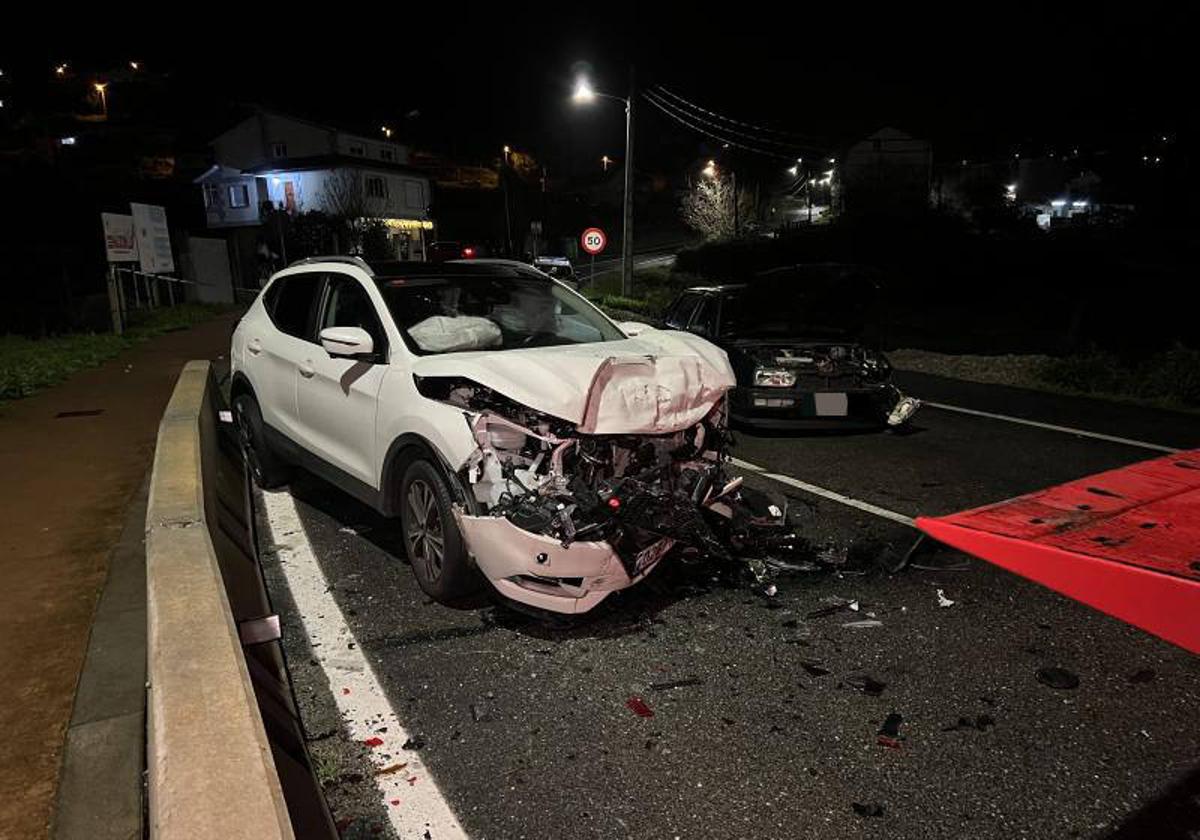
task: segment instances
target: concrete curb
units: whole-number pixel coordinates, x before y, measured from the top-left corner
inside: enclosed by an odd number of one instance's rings
[[[155,838],[250,837],[260,840],[295,837],[205,519],[199,418],[210,382],[208,362],[192,361],[184,367],[160,424],[146,518],[148,670],[147,715],[147,757],[150,836]]]

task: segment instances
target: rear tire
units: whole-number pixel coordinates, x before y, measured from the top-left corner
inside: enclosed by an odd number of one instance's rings
[[[453,605],[479,592],[482,584],[481,576],[470,562],[465,544],[453,515],[451,495],[440,469],[426,459],[417,459],[409,465],[402,478],[398,503],[402,527],[405,552],[420,587],[428,595],[443,604]]]
[[[256,484],[263,489],[274,489],[288,482],[290,472],[288,466],[270,447],[264,433],[264,426],[260,409],[255,398],[249,394],[243,394],[234,399],[233,406],[239,441],[246,464]]]

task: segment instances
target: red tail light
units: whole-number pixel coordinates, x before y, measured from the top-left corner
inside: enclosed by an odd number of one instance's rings
[[[475,257],[475,249],[472,247],[465,247],[462,252],[462,256],[466,259],[470,259]]]

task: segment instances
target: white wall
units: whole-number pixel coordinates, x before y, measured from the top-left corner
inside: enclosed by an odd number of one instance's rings
[[[427,217],[426,210],[429,203],[429,186],[426,178],[387,171],[362,169],[357,171],[364,191],[368,179],[383,178],[387,196],[381,199],[367,196],[366,205],[371,215],[382,218],[399,218],[422,219]],[[268,195],[273,204],[286,206],[286,183],[291,182],[298,211],[325,210],[325,185],[335,170],[300,171],[264,175]]]

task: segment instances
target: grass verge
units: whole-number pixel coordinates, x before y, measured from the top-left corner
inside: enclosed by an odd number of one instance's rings
[[[78,371],[97,366],[126,350],[158,335],[192,326],[231,309],[229,305],[190,303],[143,314],[122,336],[107,333],[93,334],[74,334],[38,339],[7,335],[0,337],[0,402],[22,398],[57,384]]]

